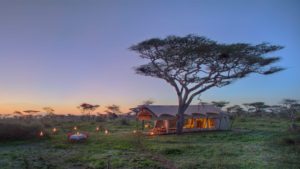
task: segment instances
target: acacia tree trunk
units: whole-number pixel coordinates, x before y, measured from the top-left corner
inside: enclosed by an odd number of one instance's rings
[[[183,130],[184,122],[184,113],[186,109],[186,105],[179,105],[177,115],[176,131],[177,134],[182,134]]]

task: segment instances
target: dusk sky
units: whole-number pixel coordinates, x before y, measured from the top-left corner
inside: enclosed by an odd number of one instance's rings
[[[57,113],[79,113],[76,107],[83,102],[101,105],[99,112],[105,111],[105,106],[112,104],[120,105],[123,112],[128,112],[128,108],[136,106],[146,99],[152,99],[157,104],[177,104],[177,98],[173,88],[163,80],[136,75],[132,68],[146,62],[139,58],[137,54],[127,49],[132,45],[144,40],[155,37],[163,38],[169,35],[184,36],[188,34],[194,34],[207,37],[222,43],[248,42],[253,44],[267,42],[286,47],[273,55],[283,57],[276,65],[284,67],[285,71],[268,76],[252,75],[222,88],[214,88],[201,95],[202,101],[209,102],[213,100],[225,100],[235,104],[257,101],[263,101],[269,104],[277,104],[281,99],[286,98],[300,99],[300,56],[300,0],[189,0],[185,1],[167,0],[98,0],[25,0],[0,0],[0,113],[11,113],[16,110],[22,111],[28,109],[42,110],[42,107],[49,106],[53,107]],[[199,102],[195,98],[194,103]]]

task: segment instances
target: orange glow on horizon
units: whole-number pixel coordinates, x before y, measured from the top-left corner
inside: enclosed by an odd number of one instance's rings
[[[4,104],[0,103],[0,114],[7,114],[16,115],[12,112],[19,111],[23,113],[24,110],[31,109],[40,111],[40,112],[36,114],[40,114],[43,115],[44,113],[43,107],[48,107],[48,106],[54,109],[56,111],[53,113],[58,114],[68,114],[81,115],[81,113],[79,109],[76,107],[80,104],[75,104],[69,105],[71,104],[61,105],[55,105],[51,106],[51,104],[39,105],[35,104],[23,103],[14,103]],[[130,111],[129,109],[137,105],[139,105],[138,104],[130,106],[131,105],[126,105],[116,104],[119,105],[122,112],[125,113],[129,112]],[[100,105],[101,106],[92,113],[92,114],[97,115],[97,113],[104,113],[105,109],[106,111],[106,106],[111,104]]]

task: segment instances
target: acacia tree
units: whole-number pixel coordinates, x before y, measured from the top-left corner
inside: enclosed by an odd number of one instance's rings
[[[248,103],[247,105],[254,110],[255,115],[257,115],[261,116],[262,114],[262,112],[264,112],[266,108],[270,107],[263,102],[254,102],[252,103]]]
[[[55,111],[53,108],[49,107],[45,107],[42,109],[46,112],[46,116],[52,117],[56,115],[54,113]]]
[[[212,101],[211,103],[217,107],[221,109],[230,103],[226,101]]]
[[[118,117],[117,113],[118,114],[121,114],[122,113],[120,109],[120,106],[113,104],[105,107],[108,108],[104,111],[106,112],[109,119],[113,119]]]
[[[178,109],[177,113],[178,117],[177,124],[177,132],[179,135],[182,131],[184,122],[184,113],[192,101],[194,97],[213,87],[222,87],[230,84],[235,80],[243,78],[252,73],[255,73],[267,75],[283,70],[282,67],[268,66],[280,60],[280,57],[265,57],[266,54],[282,49],[282,47],[280,46],[264,43],[253,45],[246,43],[225,44],[216,42],[205,37],[192,35],[188,35],[183,37],[175,36],[169,36],[163,39],[155,38],[143,41],[130,47],[129,49],[138,53],[140,57],[149,61],[148,63],[139,66],[135,68],[136,73],[142,75],[159,78],[164,80],[168,83],[175,89],[178,99]]]
[[[232,105],[234,106],[227,107],[227,112],[229,113],[231,121],[230,130],[232,127],[234,122],[237,117],[241,116],[241,115],[244,111],[242,107],[239,105]]]
[[[84,116],[85,114],[89,116],[90,116],[93,111],[94,111],[99,107],[101,106],[99,105],[94,105],[86,103],[83,103],[78,106],[77,107],[81,112]]]
[[[146,100],[145,99],[142,103],[142,105],[150,105],[154,103],[154,101],[150,99]]]
[[[108,109],[104,112],[117,114],[123,113],[120,111],[120,106],[113,104],[111,105],[110,105],[106,107]]]
[[[282,103],[289,115],[290,121],[291,119],[291,129],[294,129],[295,127],[295,122],[296,112],[299,111],[300,107],[299,101],[298,100],[290,99],[283,99],[281,103]]]
[[[41,111],[33,110],[24,110],[26,111],[22,111],[24,112],[28,115],[25,115],[26,118],[31,118],[32,117],[39,112]]]
[[[20,111],[15,111],[12,113],[16,116],[14,117],[22,117],[23,115],[24,114]]]

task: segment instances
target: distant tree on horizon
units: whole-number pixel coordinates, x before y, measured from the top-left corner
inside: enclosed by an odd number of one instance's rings
[[[26,113],[26,114],[22,116],[28,119],[30,119],[36,116],[37,113],[41,111],[35,110],[26,110],[22,112]]]
[[[120,109],[120,106],[113,104],[105,107],[108,108],[104,111],[108,113],[121,114],[122,113]]]
[[[212,101],[211,103],[217,107],[221,109],[230,103],[231,102],[225,101]]]
[[[146,100],[145,99],[142,103],[142,105],[149,105],[154,104],[154,101],[150,99]]]
[[[289,114],[289,117],[291,121],[291,129],[295,129],[296,123],[295,125],[296,112],[300,110],[300,105],[298,100],[292,99],[283,99],[281,102],[282,104],[286,109]]]
[[[229,114],[231,119],[231,123],[230,128],[232,128],[232,126],[236,118],[241,116],[244,112],[244,109],[239,105],[232,105],[234,106],[227,107],[227,111]]]
[[[107,113],[107,117],[110,119],[114,119],[118,117],[118,114],[122,114],[121,109],[120,111],[120,106],[113,104],[105,107],[108,108],[104,111]]]
[[[20,111],[15,111],[12,113],[19,116],[23,116],[23,113]]]
[[[17,117],[21,118],[25,115],[20,111],[16,111],[18,110],[15,111],[11,114],[14,114],[14,118],[19,118]]]
[[[177,36],[169,36],[165,38],[154,38],[143,41],[130,47],[129,49],[138,53],[141,58],[145,59],[150,62],[134,68],[137,74],[163,79],[175,89],[178,99],[178,108],[177,133],[181,134],[183,129],[184,121],[184,113],[195,97],[213,87],[222,87],[230,84],[235,81],[253,73],[267,75],[275,73],[284,69],[280,67],[269,66],[281,59],[278,57],[266,57],[267,54],[277,51],[284,47],[264,43],[254,45],[246,43],[240,43],[226,44],[217,42],[201,36],[188,35],[183,37]]]
[[[55,115],[54,113],[55,111],[53,108],[49,107],[45,107],[42,109],[46,112],[46,116],[50,116],[51,117]]]
[[[263,112],[264,114],[265,110],[265,109],[271,107],[267,105],[263,102],[253,102],[251,103],[246,104],[255,111],[253,112],[257,115],[261,116]]]
[[[86,103],[83,103],[78,106],[76,107],[81,111],[82,115],[86,115],[90,116],[92,112],[96,110],[96,109],[100,107],[100,105],[94,105]]]

